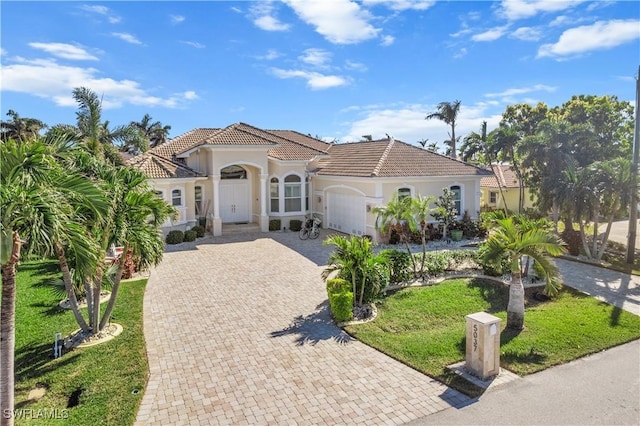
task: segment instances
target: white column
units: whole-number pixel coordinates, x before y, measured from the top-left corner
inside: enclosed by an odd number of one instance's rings
[[[267,192],[267,181],[268,175],[264,174],[260,174],[260,186],[261,208],[261,216],[266,216],[267,214],[267,203],[268,199]]]
[[[213,184],[213,194],[214,214],[214,218],[219,219],[220,217],[220,201],[219,197],[220,177],[218,176],[212,176]]]

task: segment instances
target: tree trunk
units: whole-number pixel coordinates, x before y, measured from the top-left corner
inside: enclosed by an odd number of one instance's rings
[[[457,159],[456,141],[455,132],[455,125],[454,121],[451,125],[452,132],[451,135],[451,148],[452,152],[451,157],[455,159]]]
[[[104,261],[103,264],[99,264],[96,271],[96,277],[94,278],[93,291],[93,311],[90,313],[92,320],[93,327],[92,332],[95,334],[101,330],[99,326],[100,322],[100,309],[101,287],[103,277],[104,273]]]
[[[426,254],[426,224],[423,220],[423,222],[421,222],[421,232],[422,252],[422,256],[420,270],[420,276],[424,278],[424,270]]]
[[[554,196],[552,204],[552,218],[554,225],[554,234],[558,234],[559,211],[559,207],[557,201],[557,200]]]
[[[14,424],[14,400],[15,378],[14,362],[15,350],[15,308],[16,286],[16,267],[20,257],[20,253],[22,242],[15,231],[13,234],[13,243],[11,256],[6,264],[2,266],[2,286],[0,306],[0,416],[0,425],[5,426],[10,426]]]
[[[113,309],[115,305],[116,299],[123,274],[125,267],[126,262],[126,258],[125,254],[128,250],[128,246],[125,246],[119,260],[119,264],[115,279],[114,280],[109,301],[99,325],[99,330],[102,330],[110,319]]]
[[[85,290],[85,297],[87,308],[89,323],[88,325],[91,330],[94,326],[92,320],[91,312],[93,311],[93,293],[92,289],[91,280],[88,276],[83,278]]]
[[[512,278],[509,291],[509,300],[507,310],[507,323],[506,327],[515,330],[522,330],[524,327],[524,288],[521,277],[520,270],[520,263],[518,259],[512,267]]]
[[[498,176],[495,172],[495,171],[492,163],[490,159],[490,166],[491,170],[495,177],[497,182],[500,195],[503,205],[503,209],[505,213],[505,215],[508,215],[508,207],[505,199],[501,182]]]
[[[70,305],[72,311],[77,323],[84,333],[89,331],[89,327],[82,315],[79,309],[77,300],[73,285],[68,263],[63,248],[60,244],[56,244],[55,249],[59,262],[63,277],[65,288]]]
[[[605,233],[604,234],[603,239],[601,242],[601,246],[598,252],[597,251],[597,255],[596,259],[599,261],[601,260],[605,250],[608,240],[612,226],[612,224],[614,217],[614,213],[611,213],[609,217]]]
[[[590,258],[596,257],[598,250],[598,235],[599,221],[599,217],[600,203],[596,201],[595,205],[595,209],[593,217],[593,224],[594,228],[593,233],[593,240],[591,254]]]
[[[580,235],[583,246],[584,252],[585,250],[585,255],[590,259],[592,258],[591,255],[589,246],[586,239],[585,230],[584,224],[582,220],[579,220]]]

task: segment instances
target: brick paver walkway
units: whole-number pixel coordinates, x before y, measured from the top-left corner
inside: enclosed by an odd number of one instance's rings
[[[352,339],[331,323],[326,302],[326,294],[320,274],[331,248],[320,245],[323,236],[314,241],[300,241],[294,233],[271,233],[267,234],[231,235],[166,253],[162,264],[151,273],[144,301],[144,327],[150,366],[150,377],[137,418],[138,425],[281,424],[399,424],[469,401],[467,397]]]

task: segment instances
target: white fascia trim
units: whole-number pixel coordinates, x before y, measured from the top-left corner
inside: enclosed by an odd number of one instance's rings
[[[218,150],[223,151],[241,151],[245,152],[252,151],[267,151],[278,146],[276,143],[272,145],[202,145],[188,150],[176,156],[178,158],[185,158],[189,157],[192,153],[199,150],[218,151]]]
[[[205,180],[208,178],[206,177],[194,177],[192,178],[175,178],[149,179],[149,182],[153,183],[162,184],[166,184],[187,183],[194,182],[197,180]]]

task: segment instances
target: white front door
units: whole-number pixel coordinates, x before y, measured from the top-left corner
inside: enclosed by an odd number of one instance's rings
[[[220,214],[223,223],[232,223],[249,222],[250,216],[250,198],[249,183],[245,180],[230,180],[220,182]]]

